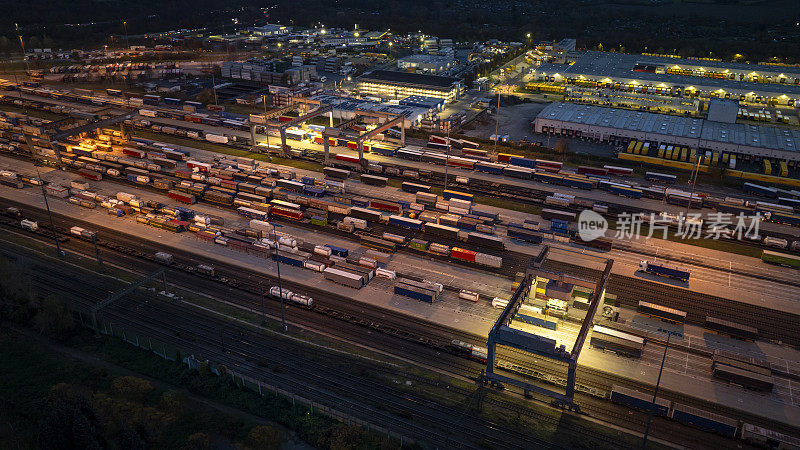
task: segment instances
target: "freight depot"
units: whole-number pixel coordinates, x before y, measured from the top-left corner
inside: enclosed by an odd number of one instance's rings
[[[425,251],[425,244],[428,246],[427,251],[437,255],[441,257],[443,256],[447,256],[447,251],[448,253],[450,247],[461,247],[458,244],[454,245],[443,245],[439,243],[435,243],[438,245],[428,245],[429,242],[430,242],[430,238],[426,238],[422,240],[424,242],[417,242],[411,241],[409,244],[409,249],[420,250]],[[456,230],[455,232],[451,229],[454,227],[449,227],[446,225],[442,227],[438,227],[434,224],[430,224],[429,232],[433,232],[434,229],[445,233],[450,233],[450,237],[454,237],[460,235]],[[463,262],[467,257],[471,263],[471,257],[470,257],[461,252],[456,252],[456,256],[451,259],[451,261],[456,262],[465,263]],[[478,254],[484,252],[476,252],[476,262],[483,262],[484,259],[490,260],[491,258],[488,259],[478,255]],[[467,240],[469,240],[470,236],[477,238],[481,237],[479,233],[466,233]],[[202,167],[208,169],[204,164],[206,163],[192,162],[192,165],[199,168]],[[277,209],[285,215],[285,214],[291,211],[291,207],[289,210],[285,210],[282,208]],[[286,169],[286,176],[295,176],[291,174],[294,169],[290,170]],[[158,218],[154,218],[154,223],[159,223],[161,222]],[[450,217],[447,215],[441,215],[439,219]],[[242,183],[242,186],[248,186],[248,183]],[[363,220],[370,219],[369,215],[364,219],[360,219]],[[201,172],[197,176],[205,176]],[[245,193],[241,193],[238,195],[250,195]],[[360,214],[360,209],[355,210]],[[224,242],[224,239],[220,239],[220,242]],[[310,218],[314,221],[314,216]],[[372,217],[373,222],[376,217]],[[463,232],[460,237],[464,236]],[[473,222],[473,226],[477,223]],[[329,210],[331,205],[328,205]],[[306,180],[310,182],[312,180]],[[354,197],[352,200],[356,200]],[[282,201],[281,199],[276,201]],[[243,206],[239,207],[247,208]],[[319,220],[317,223],[321,223]],[[448,237],[447,235],[442,237]],[[234,245],[236,242],[234,239]],[[291,186],[295,186],[294,184]],[[400,204],[399,202],[396,204]]]
[[[291,213],[291,211],[287,211],[282,208],[280,208],[277,210],[281,215],[286,216],[286,214],[295,215],[297,215],[295,213]],[[192,163],[192,165],[194,165],[198,167],[203,167],[201,163]],[[128,152],[131,153],[135,153],[140,156],[141,156],[141,151],[137,151],[139,152]],[[434,246],[434,251],[438,250],[439,248],[438,246]],[[238,195],[250,195],[246,193],[245,193],[241,193]],[[476,240],[477,238],[478,234],[475,234]],[[196,176],[202,176],[204,175],[200,174]],[[537,242],[539,240],[537,239],[533,242]],[[435,228],[436,227],[431,227],[431,229]],[[162,150],[165,147],[161,147]],[[243,184],[243,186],[246,186],[246,184]],[[469,237],[470,236],[465,237],[468,239]],[[460,253],[457,253],[457,255],[460,255]],[[457,246],[458,246],[458,244],[454,245]],[[569,214],[573,214],[575,213],[571,213]],[[314,219],[312,216],[312,220]],[[316,223],[320,223],[319,221]],[[287,182],[289,181],[287,180],[286,180]],[[290,175],[293,176],[295,175]],[[301,183],[296,183],[299,184]],[[190,198],[192,197],[187,197]]]

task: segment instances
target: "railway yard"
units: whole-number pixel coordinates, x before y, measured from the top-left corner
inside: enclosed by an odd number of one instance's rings
[[[44,125],[22,115],[2,121],[0,224],[10,237],[0,251],[6,259],[26,259],[38,289],[66,295],[77,310],[88,312],[122,284],[95,274],[91,284],[76,286],[72,281],[87,269],[57,263],[18,245],[24,241],[53,244],[51,219],[65,251],[93,259],[96,247],[106,262],[142,277],[162,268],[172,286],[275,318],[284,314],[287,322],[492,390],[486,403],[547,424],[553,419],[518,401],[527,397],[549,406],[548,390],[558,390],[556,406],[567,406],[605,427],[640,436],[658,382],[653,438],[660,444],[681,447],[761,445],[771,432],[770,445],[800,448],[800,283],[797,279],[800,244],[800,192],[747,184],[744,193],[725,187],[687,188],[653,177],[636,180],[622,167],[591,168],[602,176],[554,162],[486,152],[464,145],[459,156],[439,156],[435,140],[406,144],[372,143],[363,161],[357,149],[337,146],[328,159],[310,131],[291,143],[290,156],[325,165],[320,172],[209,151],[125,135],[112,125],[52,143],[35,134]],[[409,401],[408,389],[382,387],[379,378],[405,378],[422,387],[431,380],[387,366],[374,377],[357,378],[346,368],[368,366],[351,354],[334,363],[322,350],[297,351],[288,340],[136,289],[132,294],[99,310],[99,322],[156,338],[200,359],[208,359],[260,379],[265,368],[253,360],[267,361],[272,382],[283,389],[307,392],[323,403],[339,404],[401,434],[439,447],[473,448],[484,442],[494,448],[569,447],[527,432],[524,440],[508,426],[465,414],[451,404],[439,409],[429,401]],[[691,211],[708,227],[715,213],[760,213],[758,235],[742,241],[725,241],[749,256],[655,237],[635,239],[616,238],[613,227],[595,241],[584,241],[576,230],[578,215],[587,210],[610,220],[620,214],[660,215],[666,225],[688,226],[678,215]],[[146,125],[201,130],[208,136],[237,136],[243,141],[255,135],[248,131],[144,115],[140,109],[123,128],[126,133]],[[506,199],[531,208],[525,212],[481,204],[482,199]],[[74,108],[76,102],[24,93],[20,98]],[[605,436],[592,432],[583,430],[595,446],[616,447]],[[462,400],[473,398],[473,390],[454,385],[452,393]],[[519,347],[502,342],[500,331],[518,337]],[[575,358],[576,378],[565,375],[570,355]],[[501,394],[493,368],[509,380]],[[409,417],[394,418],[388,411],[408,411]],[[222,145],[251,149],[225,139]],[[633,446],[627,438],[617,443],[621,447]],[[581,428],[577,421],[558,426]]]

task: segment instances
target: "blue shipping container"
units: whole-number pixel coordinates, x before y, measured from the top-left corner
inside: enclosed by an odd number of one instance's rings
[[[542,242],[543,238],[541,233],[530,231],[522,228],[510,227],[507,230],[508,237],[517,239],[538,244]]]
[[[611,401],[623,404],[645,411],[649,411],[652,406],[652,401],[642,399],[613,390],[611,391]],[[669,406],[657,403],[653,410],[653,414],[665,417],[668,415],[669,410]],[[645,397],[643,393],[636,391],[639,394]]]
[[[353,206],[367,208],[369,207],[369,201],[368,199],[358,198],[353,198],[352,200],[351,198],[351,203]]]
[[[326,247],[330,248],[332,252],[332,254],[338,256],[343,257],[347,257],[349,253],[349,250],[344,248],[339,247],[328,244]]]
[[[608,189],[611,193],[622,196],[638,199],[642,197],[642,191],[638,189],[614,185],[610,185]]]
[[[275,253],[274,257],[278,262],[298,267],[303,267],[304,260],[297,256],[287,254],[283,254]]]
[[[301,178],[301,182],[304,184],[309,185],[314,185],[315,183],[315,178],[313,177],[308,176],[304,176]]]
[[[533,168],[535,165],[535,160],[527,158],[522,157],[512,156],[509,161],[509,164],[522,167]]]
[[[687,408],[682,405],[676,405],[673,411],[672,418],[680,422],[697,426],[697,427],[709,430],[714,431],[724,436],[735,437],[736,433],[738,427],[732,423],[726,423],[719,419],[713,417],[704,417],[699,414],[707,412],[699,410],[697,413],[692,411],[695,408]]]
[[[433,303],[434,299],[434,295],[433,292],[423,292],[420,290],[412,290],[411,286],[403,285],[394,285],[394,292],[395,294],[404,296],[429,303]]]
[[[530,324],[552,330],[556,330],[558,325],[554,322],[546,320],[537,317],[516,313],[516,319],[517,319]]]
[[[401,227],[408,228],[415,230],[421,230],[422,228],[423,222],[415,219],[406,218],[401,216],[393,215],[389,217],[388,224]]]
[[[496,164],[485,162],[479,162],[474,163],[474,169],[476,170],[493,174],[502,174],[503,172],[504,166],[500,164]]]

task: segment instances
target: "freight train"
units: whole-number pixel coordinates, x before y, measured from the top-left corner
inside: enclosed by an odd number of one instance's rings
[[[690,426],[713,432],[731,438],[737,438],[752,444],[770,448],[793,449],[800,448],[800,439],[737,420],[717,413],[660,398],[656,399],[653,406],[653,395],[614,384],[610,397],[612,402],[647,412],[652,411],[654,415],[665,417]]]

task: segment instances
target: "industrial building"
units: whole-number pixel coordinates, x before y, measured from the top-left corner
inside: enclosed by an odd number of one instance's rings
[[[358,89],[360,93],[388,99],[401,99],[414,95],[439,98],[449,101],[454,101],[462,95],[464,87],[460,78],[382,70],[374,70],[359,77],[358,84]]]
[[[404,118],[404,127],[408,128],[419,125],[420,121],[437,111],[436,107],[431,108],[430,105],[424,106],[420,106],[419,102],[411,100],[409,104],[403,104],[403,100],[398,104],[382,103],[369,100],[364,100],[348,97],[326,94],[322,94],[311,97],[312,100],[319,101],[322,105],[331,106],[333,118],[345,121],[350,120],[356,117],[358,111],[371,111],[403,116]]]
[[[454,65],[454,61],[452,57],[448,56],[421,54],[415,54],[399,59],[397,65],[398,69],[420,73],[438,74],[448,71]]]
[[[589,51],[584,53],[572,64],[544,64],[535,69],[533,74],[534,80],[657,94],[709,98],[723,98],[770,104],[795,105],[800,104],[800,68],[779,66],[760,65],[714,61]]]
[[[752,156],[795,162],[800,161],[800,131],[767,126],[717,122],[708,120],[586,105],[580,105],[556,102],[545,107],[534,120],[535,132],[594,139],[600,141],[623,142],[634,140],[673,144],[697,149],[743,155],[745,160]]]

